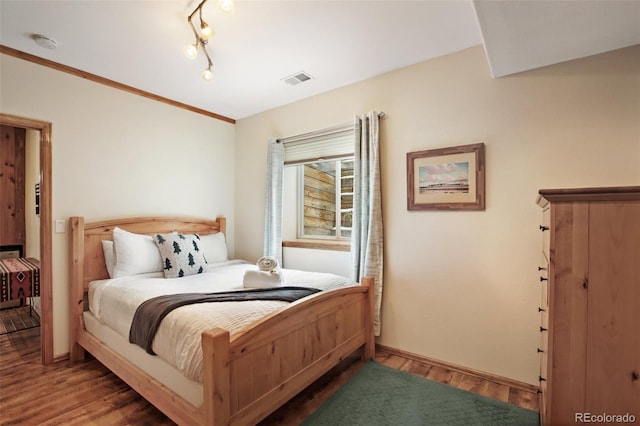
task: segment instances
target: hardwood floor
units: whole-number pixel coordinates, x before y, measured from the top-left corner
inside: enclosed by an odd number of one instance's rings
[[[21,306],[11,308],[0,309],[0,334],[5,334],[17,332],[31,328],[38,327],[40,323],[38,314],[28,305]]]
[[[40,361],[39,328],[27,330],[0,336],[0,425],[173,425],[173,423],[99,363],[92,359],[73,365],[66,361],[49,366],[41,366]],[[396,355],[379,350],[376,354],[376,360],[382,364],[530,409],[538,412],[538,395],[532,392]],[[298,425],[364,365],[355,357],[344,362],[305,390],[262,422],[260,426],[275,425]]]

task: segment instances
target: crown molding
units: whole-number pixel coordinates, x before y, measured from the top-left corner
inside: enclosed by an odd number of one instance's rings
[[[0,53],[15,57],[30,62],[66,73],[133,94],[199,114],[233,124],[235,124],[237,120],[167,98],[130,86],[65,65],[21,51],[0,44]]]

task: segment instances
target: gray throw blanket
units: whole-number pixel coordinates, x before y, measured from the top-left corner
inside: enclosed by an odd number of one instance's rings
[[[239,291],[233,291],[213,293],[189,293],[168,295],[156,297],[143,302],[136,310],[129,333],[129,342],[139,345],[151,355],[156,355],[152,349],[152,343],[161,321],[165,316],[178,307],[198,303],[237,301],[273,300],[292,302],[321,291],[315,288],[297,287],[288,286],[275,288]]]

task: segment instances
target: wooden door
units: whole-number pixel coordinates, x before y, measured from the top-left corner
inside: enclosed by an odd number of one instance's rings
[[[25,226],[25,159],[26,129],[2,125],[0,129],[0,213],[0,245],[20,245],[24,249],[26,235]]]
[[[589,256],[588,321],[586,380],[586,410],[591,413],[623,414],[630,413],[640,420],[640,201],[621,201],[617,202],[593,202],[590,207]]]

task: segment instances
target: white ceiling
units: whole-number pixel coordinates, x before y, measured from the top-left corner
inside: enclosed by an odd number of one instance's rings
[[[475,0],[474,3],[493,77],[499,77],[569,60],[580,58],[638,44],[640,44],[640,0],[575,0],[495,1]]]
[[[164,97],[234,119],[238,119],[399,68],[484,43],[491,72],[496,77],[640,43],[640,0],[541,0],[467,1],[457,0],[387,1],[305,0],[236,0],[235,12],[226,16],[215,7],[215,0],[209,0],[204,9],[204,19],[217,31],[208,48],[214,63],[214,82],[204,82],[199,76],[207,64],[203,56],[191,61],[183,55],[182,48],[194,38],[185,18],[199,2],[192,0],[101,0],[0,0],[0,44]],[[281,79],[303,70],[315,78],[297,86],[286,85]],[[33,34],[43,34],[57,41],[57,48],[51,51],[37,46],[31,38]]]

